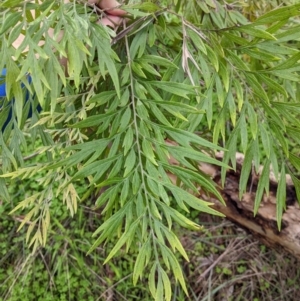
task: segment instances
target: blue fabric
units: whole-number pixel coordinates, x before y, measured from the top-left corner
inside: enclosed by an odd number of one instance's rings
[[[0,81],[0,110],[2,106],[1,103],[1,98],[6,97],[6,89],[5,78],[7,71],[5,67],[1,72]],[[3,131],[11,120],[12,116],[12,109],[11,107],[6,121],[5,122],[2,127],[2,131]],[[27,90],[26,95],[25,102],[28,101],[29,97],[29,93]],[[32,115],[32,109],[31,107],[28,114],[28,117],[29,119]],[[41,110],[41,109],[40,105],[38,105],[37,110],[39,113]],[[28,81],[29,83],[31,82],[31,78],[29,75],[28,77]],[[14,99],[12,99],[12,102],[14,102]],[[8,105],[9,105],[11,106],[12,105],[8,103]],[[23,83],[22,86],[23,87],[24,87]],[[3,81],[4,79],[4,83]]]
[[[5,97],[6,95],[6,90],[5,77],[7,73],[7,71],[5,67],[3,70],[2,68],[0,79],[0,97]],[[28,82],[31,83],[31,78],[32,77],[28,76]],[[26,99],[27,101],[29,96],[27,93],[26,95]],[[23,87],[24,87],[23,83],[22,86]],[[3,82],[4,79],[4,84]]]
[[[6,95],[6,87],[5,83],[6,82],[2,83],[0,83],[0,97],[5,97]],[[1,75],[0,77],[1,81],[0,82],[2,82],[3,79],[5,79],[6,71],[6,69],[4,69],[1,71]]]

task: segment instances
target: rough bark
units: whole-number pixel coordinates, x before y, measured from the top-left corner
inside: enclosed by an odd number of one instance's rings
[[[199,197],[214,203],[214,208],[225,215],[228,219],[240,226],[248,230],[257,237],[264,243],[275,248],[282,247],[287,251],[300,259],[300,209],[292,182],[287,175],[287,208],[283,215],[281,231],[278,231],[276,216],[276,195],[277,183],[272,174],[270,174],[270,192],[268,196],[264,195],[256,217],[253,212],[255,195],[257,180],[257,175],[254,175],[249,181],[249,186],[246,193],[239,200],[239,179],[241,167],[243,160],[243,155],[238,154],[237,162],[239,162],[236,172],[230,171],[227,172],[225,184],[220,190],[227,205],[225,206],[211,196],[200,193]],[[201,166],[202,171],[211,176],[211,177],[221,188],[220,171],[218,167],[205,164]],[[219,158],[223,155],[219,153]]]

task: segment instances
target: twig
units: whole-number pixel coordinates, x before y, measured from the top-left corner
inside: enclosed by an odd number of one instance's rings
[[[243,242],[243,240],[239,242],[236,245],[235,243],[237,239],[235,241],[231,241],[226,250],[214,261],[212,265],[211,265],[201,274],[199,278],[196,282],[196,284],[200,282],[221,260],[230,252],[233,246],[237,247],[239,245]]]

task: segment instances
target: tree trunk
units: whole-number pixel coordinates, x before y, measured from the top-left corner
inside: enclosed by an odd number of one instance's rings
[[[277,184],[272,174],[270,174],[270,192],[268,196],[264,195],[257,214],[254,218],[254,203],[258,177],[254,173],[249,181],[247,192],[239,200],[239,177],[244,156],[237,153],[237,162],[239,162],[236,172],[230,171],[227,172],[225,184],[220,190],[226,203],[226,207],[217,200],[210,196],[200,193],[199,197],[206,200],[214,203],[213,208],[222,213],[230,220],[243,228],[248,230],[265,244],[275,248],[282,247],[290,253],[300,259],[300,209],[293,184],[288,175],[287,178],[287,206],[282,218],[282,222],[281,231],[278,230],[276,215],[276,194]],[[202,171],[211,176],[212,179],[221,187],[220,167],[204,164],[201,167]],[[223,154],[219,154],[220,160]]]

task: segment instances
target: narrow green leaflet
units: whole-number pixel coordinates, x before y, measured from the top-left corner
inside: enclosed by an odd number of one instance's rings
[[[216,215],[222,216],[222,214],[215,210],[208,207],[212,205],[212,203],[207,202],[196,197],[187,192],[180,188],[172,184],[166,183],[162,184],[175,196],[179,198],[189,206],[193,208],[202,212],[204,212]]]
[[[229,32],[224,32],[223,35],[229,40],[239,45],[243,46],[248,44],[248,41],[245,39],[237,35],[233,34],[232,34]]]
[[[269,98],[267,94],[263,88],[261,84],[258,80],[254,74],[246,73],[245,71],[244,75],[247,82],[252,88],[254,93],[257,97],[262,99],[262,100],[268,104],[270,102]]]
[[[79,128],[85,128],[99,125],[100,123],[104,123],[107,119],[111,119],[113,118],[121,112],[110,112],[110,113],[95,115],[87,118],[79,122],[74,125],[71,126]]]
[[[162,66],[175,69],[178,69],[178,66],[169,60],[163,57],[155,55],[144,54],[139,60],[139,61],[149,63],[155,65]]]
[[[277,203],[276,204],[276,218],[279,232],[281,229],[281,224],[283,212],[286,208],[286,176],[284,164],[281,169],[276,196]]]
[[[94,249],[98,247],[100,243],[104,241],[105,239],[111,235],[115,235],[116,233],[117,228],[121,226],[123,223],[123,219],[127,211],[131,209],[130,207],[131,203],[127,203],[107,220],[93,233],[93,237],[97,236],[100,232],[101,234],[96,240],[89,250],[88,254],[92,252]],[[125,232],[123,235],[127,233],[129,232]],[[125,238],[128,239],[129,237]]]
[[[264,191],[267,195],[269,192],[269,188],[270,166],[270,162],[268,159],[264,162],[263,166],[263,170],[260,176],[257,189],[255,194],[254,209],[254,215],[256,215],[258,211],[263,195]]]
[[[184,158],[189,158],[196,161],[197,163],[201,164],[201,162],[204,162],[212,164],[221,166],[227,168],[229,167],[225,164],[216,159],[212,158],[212,157],[201,152],[193,149],[187,149],[183,147],[179,146],[166,146],[167,149],[174,158],[180,161]]]
[[[293,56],[281,63],[277,65],[271,69],[270,70],[270,71],[275,70],[287,70],[295,66],[295,65],[300,59],[300,52],[293,55]]]
[[[241,146],[243,153],[245,153],[247,149],[248,145],[248,130],[246,120],[244,114],[241,114],[241,116],[238,122],[237,127],[240,131]]]
[[[293,48],[291,48],[281,44],[279,45],[273,43],[275,42],[266,41],[268,42],[262,42],[256,45],[257,48],[263,51],[265,52],[263,53],[268,53],[272,55],[276,54],[277,56],[282,55],[292,55],[298,52],[298,50]]]
[[[131,150],[127,156],[124,164],[125,169],[124,174],[123,176],[126,177],[133,169],[135,165],[136,161],[136,153],[134,149],[131,149]]]
[[[280,21],[280,20],[284,20],[291,17],[299,15],[300,4],[294,4],[296,5],[285,6],[274,10],[267,13],[260,17],[255,20],[254,24],[258,25],[267,24]]]
[[[189,147],[190,143],[194,143],[211,149],[215,149],[222,150],[222,148],[202,138],[197,135],[183,130],[161,126],[175,141],[183,145],[184,146]]]
[[[8,14],[8,15],[5,19],[0,30],[0,36],[5,33],[5,32],[11,28],[13,28],[21,19],[22,13],[20,12],[13,12],[15,13]]]
[[[100,56],[99,63],[100,70],[102,69],[103,71],[103,65],[100,64],[105,64],[108,71],[114,84],[117,95],[120,99],[120,86],[118,73],[113,59],[111,53],[109,53],[110,45],[109,37],[107,33],[105,32],[104,28],[100,26],[97,24],[90,23],[92,30],[94,40],[95,38],[95,43],[97,46],[98,55]],[[93,44],[93,38],[91,41],[92,41]],[[116,55],[113,56],[116,57]]]
[[[133,284],[136,285],[139,277],[140,278],[141,278],[143,274],[144,269],[147,262],[146,263],[147,253],[147,248],[148,250],[151,246],[150,245],[150,239],[148,239],[144,244],[143,242],[141,249],[140,247],[139,252],[135,262],[133,273]]]
[[[253,139],[256,139],[258,127],[257,117],[257,113],[255,111],[253,107],[254,106],[249,103],[246,103],[248,117],[248,121],[250,128],[250,129]]]
[[[184,258],[188,261],[190,261],[189,260],[188,256],[181,243],[175,234],[172,232],[166,227],[162,225],[162,230],[165,235],[165,236],[170,244],[174,252],[175,252],[176,248]]]
[[[289,153],[288,148],[288,142],[285,136],[284,135],[283,126],[278,126],[278,124],[272,123],[270,123],[270,127],[274,133],[276,135],[274,135],[279,142],[285,155],[288,157]]]
[[[156,81],[148,81],[148,84],[152,85],[160,89],[182,97],[186,99],[189,99],[188,95],[195,95],[196,91],[195,93],[194,87],[186,84],[172,82]]]
[[[282,87],[279,83],[268,76],[264,75],[261,73],[256,75],[258,76],[257,77],[261,79],[261,81],[262,81],[268,86],[270,91],[276,91],[280,93],[286,97],[288,97],[286,90]]]
[[[78,152],[74,153],[71,154],[71,155],[64,159],[60,159],[59,161],[51,165],[48,167],[54,169],[62,166],[69,167],[76,165],[81,162],[85,160],[87,160],[87,162],[91,163],[99,157],[106,148],[110,142],[110,140],[108,139],[100,139],[81,144],[75,145],[65,149],[65,151],[79,150]],[[95,154],[91,157],[89,156],[93,154]]]
[[[294,167],[295,167],[297,171],[300,171],[300,158],[297,156],[291,153],[289,153],[289,160]]]
[[[280,60],[280,57],[272,55],[272,54],[267,53],[263,51],[258,48],[252,48],[248,49],[247,48],[243,49],[243,52],[253,58],[258,60],[267,62],[278,61]]]
[[[203,39],[204,37],[202,33],[198,31],[194,28],[192,27],[191,29],[190,26],[187,32],[188,35],[193,42],[199,49],[200,50],[206,55],[207,55],[207,45],[204,44]]]
[[[259,126],[261,137],[261,139],[267,158],[270,158],[271,152],[271,146],[270,133],[268,133],[266,129],[264,124],[260,124]]]
[[[155,12],[160,9],[160,7],[154,3],[150,2],[146,2],[137,4],[130,5],[131,10],[132,9],[138,9],[143,10],[150,13],[151,12]]]
[[[239,198],[241,199],[243,194],[246,190],[247,185],[249,178],[249,177],[251,174],[253,164],[254,148],[255,147],[254,144],[255,144],[252,140],[252,142],[249,146],[247,152],[246,152],[244,161],[242,167],[240,179],[239,188]]]
[[[3,199],[4,201],[8,201],[9,199],[9,194],[7,189],[6,184],[4,179],[0,178],[0,195]]]
[[[172,292],[170,279],[165,271],[165,270],[160,267],[159,268],[159,272],[161,275],[162,282],[163,284],[165,300],[168,301],[170,301],[172,296]],[[158,301],[160,300],[162,299],[158,299]]]
[[[246,25],[235,28],[235,30],[248,34],[251,36],[268,40],[276,40],[276,37],[268,32],[262,29],[255,27],[251,24],[252,25]]]
[[[149,288],[151,293],[153,297],[154,299],[156,295],[156,293],[155,278],[155,274],[157,266],[157,263],[154,263],[151,268],[150,271],[148,279]]]
[[[281,43],[289,41],[298,39],[300,36],[300,27],[299,25],[297,26],[293,26],[284,30],[278,34],[276,35],[277,41],[277,43]]]
[[[228,58],[232,63],[234,67],[240,69],[242,71],[250,71],[248,66],[236,53],[232,51],[227,49],[228,50],[226,50],[228,54]],[[220,73],[222,70],[221,68]],[[225,66],[222,67],[225,68]],[[225,90],[228,91],[228,89]],[[222,66],[221,64],[220,66]],[[222,76],[222,73],[221,74]],[[229,79],[228,80],[229,82]]]
[[[168,258],[170,262],[170,265],[175,277],[179,282],[183,290],[188,297],[188,295],[187,288],[184,279],[181,267],[175,256],[170,250],[170,249],[159,243],[158,243],[162,251],[165,251],[166,255]]]
[[[82,168],[74,175],[74,179],[82,178],[83,177],[87,177],[91,175],[96,174],[97,179],[98,177],[100,178],[102,174],[104,174],[112,164],[120,155],[118,155],[113,157],[100,160],[96,161],[87,165]]]
[[[292,174],[291,175],[293,182],[293,183],[295,187],[298,204],[300,201],[300,180]]]
[[[105,260],[103,264],[107,263],[120,249],[130,238],[131,235],[132,237],[135,233],[135,231],[140,221],[139,219],[134,222],[133,222],[127,231],[128,232],[124,232],[122,236],[121,236],[116,244],[109,254]]]
[[[7,0],[3,1],[0,5],[0,7],[8,8],[17,6],[23,2],[23,0]]]
[[[105,104],[114,97],[116,96],[116,93],[113,89],[112,91],[108,91],[100,92],[99,94],[95,94],[94,96],[89,99],[88,103],[97,103],[97,105],[101,105]]]
[[[277,77],[288,80],[288,81],[292,81],[299,82],[300,80],[300,76],[294,72],[290,69],[286,69],[288,70],[274,70],[268,71],[265,73],[269,73]]]

